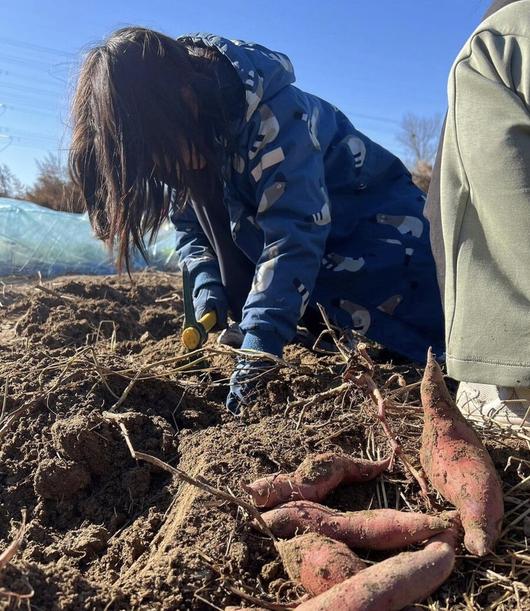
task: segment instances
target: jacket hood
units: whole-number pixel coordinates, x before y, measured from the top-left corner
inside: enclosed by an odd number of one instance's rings
[[[198,45],[205,45],[216,49],[227,58],[235,69],[244,86],[247,107],[244,121],[248,122],[260,103],[270,98],[283,88],[295,82],[294,70],[290,60],[285,54],[273,51],[261,45],[237,40],[231,40],[212,34],[199,33],[183,37]]]

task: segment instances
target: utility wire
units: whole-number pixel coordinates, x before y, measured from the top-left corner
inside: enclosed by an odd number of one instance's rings
[[[347,110],[342,110],[347,116],[352,117],[359,117],[357,118],[373,121],[390,124],[400,125],[401,123],[400,121],[392,118],[379,115],[375,115],[360,113],[355,111]]]
[[[41,76],[24,74],[24,68],[14,71],[10,70],[0,69],[0,79],[4,79],[27,82],[29,81],[33,84],[41,84],[49,87],[61,93],[64,89],[64,85],[59,84],[55,78],[50,75]],[[0,89],[1,87],[1,81],[0,83]]]
[[[20,138],[32,140],[43,140],[53,142],[57,142],[58,138],[57,138],[50,134],[41,134],[41,133],[22,130],[15,129],[15,130],[5,126],[0,126],[0,136],[7,137],[12,137],[13,139]]]
[[[10,63],[27,66],[36,71],[46,70],[58,62],[51,61],[44,61],[33,59],[23,58],[0,52],[0,60],[5,62]]]
[[[71,57],[75,57],[77,54],[73,52],[70,52],[36,44],[14,39],[8,37],[0,36],[0,43],[3,43],[12,46],[25,49],[29,49],[35,51],[64,56]]]
[[[1,90],[7,89],[22,93],[28,93],[32,95],[32,97],[36,95],[38,96],[58,98],[65,92],[57,91],[52,91],[44,89],[23,85],[2,82],[0,85]]]
[[[0,97],[1,102],[8,105],[13,104],[20,104],[33,107],[37,104],[39,109],[51,112],[56,115],[61,108],[50,100],[37,100],[35,96],[26,96],[10,92],[0,92],[1,98]]]
[[[10,111],[20,113],[35,115],[39,115],[51,117],[57,117],[57,113],[50,110],[50,111],[43,110],[42,108],[35,106],[20,104],[12,104],[8,103],[0,102],[0,116],[5,113]]]

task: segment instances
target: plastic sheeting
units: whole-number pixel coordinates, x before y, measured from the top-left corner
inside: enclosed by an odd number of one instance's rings
[[[106,247],[94,237],[87,214],[82,215],[51,210],[30,202],[0,198],[0,276],[19,275],[29,276],[39,273],[47,277],[65,274],[104,274],[115,273],[116,269]],[[175,251],[175,230],[168,221],[161,229],[154,244],[149,249],[149,265],[158,269],[177,270],[177,259]],[[133,269],[142,269],[147,265],[140,255],[133,256]]]

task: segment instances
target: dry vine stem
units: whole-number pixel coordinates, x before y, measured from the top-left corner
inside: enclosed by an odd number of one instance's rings
[[[74,298],[70,296],[62,294],[55,290],[56,289],[49,288],[43,285],[35,285],[34,288],[44,293],[66,302],[76,308],[78,307],[76,303]]]
[[[339,386],[308,397],[296,400],[288,403],[285,409],[285,413],[294,407],[302,406],[308,407],[313,404],[321,400],[336,396],[350,389],[350,382],[346,382],[339,385]]]
[[[242,599],[255,605],[258,605],[272,611],[284,611],[294,609],[299,603],[294,603],[291,605],[287,604],[283,605],[270,603],[245,592],[239,588],[231,585],[226,585],[226,589],[232,593],[238,596]]]
[[[17,534],[13,540],[4,551],[0,555],[0,570],[6,567],[13,558],[17,552],[23,540],[25,532],[26,524],[26,511],[24,508],[22,511],[22,522]]]
[[[0,441],[5,436],[10,428],[11,424],[19,418],[25,411],[30,411],[38,405],[39,405],[39,399],[33,399],[32,400],[18,408],[12,411],[3,417],[0,421]]]
[[[143,460],[175,476],[189,484],[197,487],[221,499],[241,507],[251,514],[264,532],[276,543],[276,538],[264,521],[261,515],[255,506],[231,494],[217,488],[213,486],[201,477],[195,478],[178,468],[170,465],[164,461],[154,456],[135,450],[130,440],[127,429],[121,420],[125,414],[116,414],[109,412],[103,412],[103,417],[118,424],[125,441],[133,459],[138,460]]]
[[[384,399],[372,376],[375,371],[375,366],[371,358],[368,353],[366,344],[360,342],[357,346],[357,352],[363,361],[367,371],[354,376],[348,369],[346,372],[343,379],[353,382],[355,385],[368,394],[377,411],[377,416],[388,439],[394,454],[400,458],[406,468],[412,475],[419,485],[423,495],[430,506],[427,482],[420,472],[414,468],[395,436],[386,418],[386,410],[394,406],[389,401]]]
[[[424,497],[429,503],[428,487],[424,477],[415,469],[401,447],[390,427],[386,418],[386,402],[372,377],[366,372],[359,374],[355,376],[347,372],[344,377],[352,382],[368,394],[374,405],[377,409],[377,416],[388,439],[394,454],[400,458],[406,468],[416,480],[420,487]]]

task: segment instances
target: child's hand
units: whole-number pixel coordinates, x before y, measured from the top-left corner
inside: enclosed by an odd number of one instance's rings
[[[239,415],[241,408],[255,400],[259,386],[264,385],[270,374],[277,366],[283,350],[283,342],[278,336],[271,332],[261,335],[250,332],[246,332],[241,349],[254,353],[254,357],[240,357],[230,380],[230,390],[226,402],[227,409],[234,415]]]
[[[196,320],[200,320],[202,316],[211,311],[215,311],[217,315],[217,320],[216,329],[222,329],[226,328],[227,324],[228,304],[223,287],[220,285],[215,284],[200,289],[194,297],[193,300]]]
[[[258,393],[259,387],[263,385],[268,374],[275,365],[270,361],[264,360],[248,359],[243,357],[238,360],[230,381],[230,390],[226,400],[226,407],[232,414],[236,416],[240,415],[241,408],[253,402],[256,398]]]

